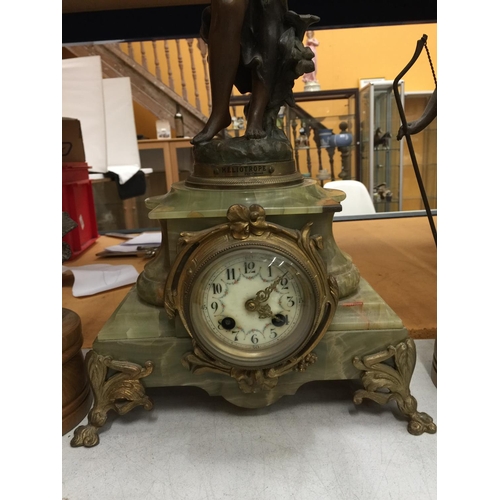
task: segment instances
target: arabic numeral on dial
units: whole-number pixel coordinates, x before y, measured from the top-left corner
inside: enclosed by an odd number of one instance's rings
[[[257,334],[253,334],[255,335],[252,335],[251,339],[250,339],[253,344],[258,344],[259,340]]]
[[[235,269],[233,268],[230,268],[226,269],[227,280],[235,280]]]
[[[218,295],[222,293],[222,285],[219,283],[213,283],[212,286],[212,290],[214,295]]]
[[[273,329],[270,330],[270,336],[269,334],[270,339],[274,339],[278,336],[277,332]]]
[[[295,298],[292,296],[287,296],[288,303],[287,301],[288,308],[289,307],[293,307],[295,305],[295,301],[293,299]]]
[[[273,269],[270,265],[268,268],[268,277],[271,278],[273,277],[273,273],[272,271]]]
[[[280,282],[280,284],[282,288],[282,290],[288,290],[288,279],[285,277],[283,277]]]
[[[235,335],[234,340],[236,342],[238,342],[239,341],[238,336],[239,331],[237,329],[236,331],[232,331],[232,335],[233,334]]]
[[[211,306],[210,306],[214,313],[215,314],[217,312],[218,308],[218,303],[215,301],[211,303]]]
[[[253,262],[245,262],[244,265],[245,270],[245,274],[255,273],[255,263]]]

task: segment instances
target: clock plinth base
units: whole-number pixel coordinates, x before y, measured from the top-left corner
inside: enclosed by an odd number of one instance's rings
[[[410,393],[409,386],[416,360],[415,347],[400,319],[362,277],[358,290],[350,296],[340,300],[335,316],[326,334],[314,350],[317,360],[302,372],[296,371],[283,375],[274,388],[254,393],[243,393],[235,379],[224,374],[207,372],[196,374],[183,366],[182,358],[193,350],[192,340],[186,333],[184,337],[175,322],[168,319],[164,309],[140,301],[135,286],[100,332],[86,360],[88,372],[100,373],[98,377],[89,375],[96,403],[89,414],[89,425],[76,430],[73,446],[95,446],[98,442],[97,432],[106,420],[106,414],[111,408],[121,415],[139,404],[150,410],[152,404],[144,392],[148,387],[195,386],[203,389],[211,396],[221,396],[234,405],[251,409],[269,406],[284,396],[295,394],[300,387],[310,381],[331,380],[360,380],[365,388],[354,392],[354,403],[359,404],[364,399],[371,399],[381,404],[394,400],[409,422],[408,431],[416,435],[426,432],[433,433],[437,429],[430,416],[417,411],[417,402]],[[117,394],[131,383],[135,390],[123,407],[118,406],[117,401],[106,399],[110,383],[116,383]],[[105,366],[113,371],[124,370],[107,379]]]

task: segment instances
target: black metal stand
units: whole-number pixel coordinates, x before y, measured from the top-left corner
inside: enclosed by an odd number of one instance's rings
[[[437,245],[437,232],[432,215],[425,189],[419,169],[415,153],[411,139],[411,135],[406,118],[398,88],[399,82],[401,79],[413,65],[418,58],[423,48],[426,44],[427,39],[427,35],[424,34],[421,39],[417,42],[417,46],[414,54],[412,58],[405,68],[401,72],[393,81],[393,87],[395,98],[399,113],[402,125],[401,126],[402,135],[406,138],[411,159],[422,198],[429,222],[436,245]],[[400,140],[400,134],[398,134],[398,140]]]

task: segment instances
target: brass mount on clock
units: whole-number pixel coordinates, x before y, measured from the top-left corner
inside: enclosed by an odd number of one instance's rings
[[[183,356],[183,364],[195,373],[214,372],[228,375],[236,379],[241,390],[246,393],[270,389],[277,385],[279,377],[293,370],[302,371],[316,359],[313,350],[327,330],[334,315],[339,298],[338,286],[335,277],[327,274],[324,264],[318,252],[322,245],[322,237],[310,234],[312,222],[299,230],[291,229],[266,221],[264,208],[255,204],[249,207],[234,204],[227,210],[227,222],[201,231],[180,233],[177,257],[171,269],[165,288],[165,308],[170,319],[178,313],[193,342],[193,351]]]

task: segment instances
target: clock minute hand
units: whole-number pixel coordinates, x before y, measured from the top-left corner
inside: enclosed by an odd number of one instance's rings
[[[284,275],[280,276],[274,280],[272,284],[263,290],[258,292],[257,291],[256,298],[257,300],[262,303],[267,301],[271,293],[282,279]]]
[[[263,290],[257,292],[255,298],[250,299],[245,302],[245,307],[248,311],[253,312],[255,311],[259,313],[259,318],[261,319],[274,316],[271,309],[269,305],[264,303],[268,300],[271,293],[276,287],[283,278],[286,273],[275,279],[272,284]]]

